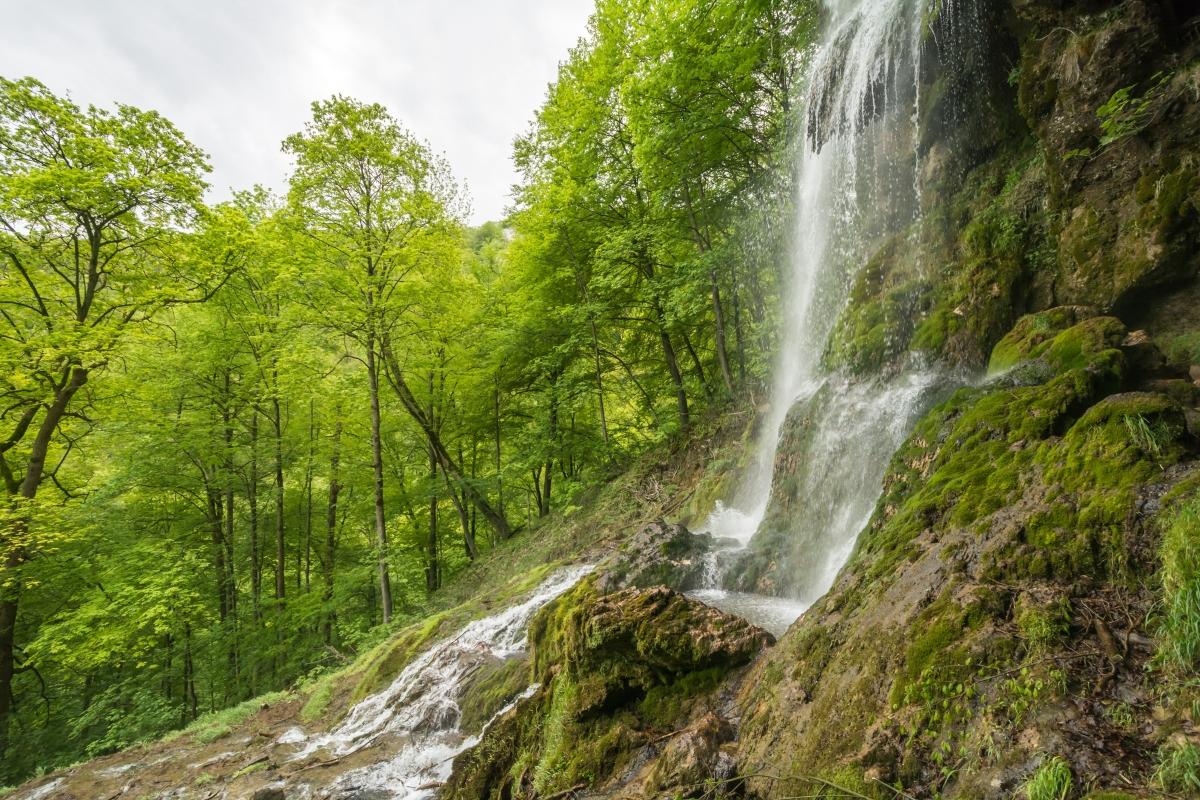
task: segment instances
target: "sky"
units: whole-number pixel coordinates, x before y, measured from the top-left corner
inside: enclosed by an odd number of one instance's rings
[[[284,137],[303,128],[313,100],[341,94],[384,104],[403,125],[447,158],[457,179],[468,187],[473,224],[502,217],[516,176],[511,161],[511,141],[526,129],[567,51],[584,34],[592,0],[0,0],[0,75],[11,79],[31,74],[59,94],[69,94],[79,105],[124,103],[161,112],[211,156],[210,201],[257,183],[282,191],[290,163],[279,147]]]

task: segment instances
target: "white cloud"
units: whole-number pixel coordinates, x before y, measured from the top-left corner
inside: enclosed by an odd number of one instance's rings
[[[288,164],[278,145],[309,118],[309,102],[337,93],[384,104],[405,126],[446,155],[457,177],[469,185],[475,222],[501,217],[515,176],[510,157],[512,139],[525,129],[567,51],[584,32],[592,0],[208,0],[202,3],[165,0],[6,0],[0,14],[0,75],[11,78],[32,74],[58,93],[70,93],[78,102],[105,105],[122,102],[162,112],[211,155],[214,201],[228,196],[229,189],[260,183],[281,190]]]

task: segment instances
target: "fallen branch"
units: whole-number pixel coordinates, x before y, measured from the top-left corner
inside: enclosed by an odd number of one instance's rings
[[[338,757],[329,760],[310,764],[295,770],[289,775],[294,775],[308,770],[326,767],[334,765],[340,762],[342,758]]]
[[[566,797],[586,788],[587,784],[583,783],[580,783],[570,788],[548,796],[542,799],[545,800],[557,800]]]

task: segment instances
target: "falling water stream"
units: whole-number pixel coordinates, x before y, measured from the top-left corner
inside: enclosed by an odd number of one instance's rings
[[[828,0],[826,32],[811,61],[804,103],[803,133],[798,148],[795,233],[785,299],[783,330],[770,407],[758,435],[754,456],[729,503],[719,503],[701,528],[719,542],[710,564],[707,587],[692,595],[779,633],[830,587],[874,508],[888,460],[916,420],[950,380],[937,371],[916,367],[889,379],[853,380],[823,370],[822,357],[839,314],[846,307],[853,279],[883,239],[909,227],[920,217],[922,161],[917,143],[921,109],[922,31],[927,22],[924,0]],[[788,575],[770,597],[729,590],[728,573],[761,530],[769,513],[779,445],[791,410],[798,408],[813,416],[812,433],[788,457],[801,461],[801,507],[788,518],[788,547],[776,555]],[[946,0],[940,13],[955,13]]]

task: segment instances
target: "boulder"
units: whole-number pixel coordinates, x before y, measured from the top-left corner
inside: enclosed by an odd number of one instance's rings
[[[728,722],[712,713],[708,713],[671,738],[659,757],[653,764],[643,788],[642,796],[699,796],[707,780],[724,780],[732,777],[735,765],[733,757],[722,747],[733,739],[733,732]]]
[[[630,588],[607,594],[600,592],[597,579],[587,579],[539,613],[529,629],[533,672],[540,689],[490,725],[477,746],[457,758],[443,797],[472,800],[533,794],[547,796],[583,787],[598,787],[619,775],[654,773],[654,782],[680,787],[731,759],[720,748],[731,737],[727,726],[708,709],[708,699],[733,670],[750,662],[774,637],[750,623],[690,599],[666,587]],[[645,771],[641,768],[664,747],[674,755]],[[683,730],[664,741],[663,731]]]
[[[713,538],[707,534],[694,534],[682,525],[660,519],[645,526],[628,541],[613,564],[602,576],[599,586],[602,591],[613,591],[630,587],[645,587],[663,585],[682,591],[700,587],[706,563],[705,556],[714,546]]]

